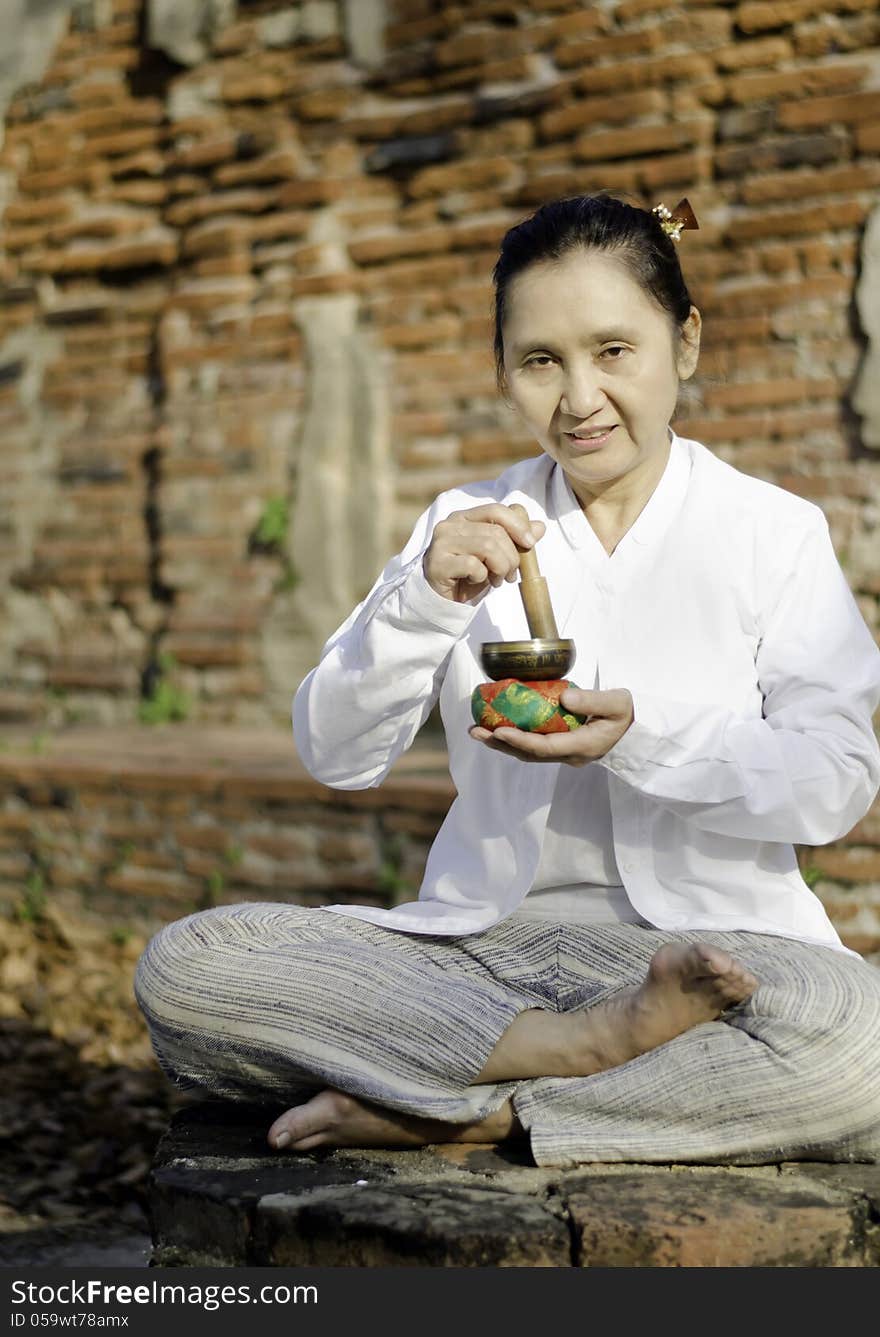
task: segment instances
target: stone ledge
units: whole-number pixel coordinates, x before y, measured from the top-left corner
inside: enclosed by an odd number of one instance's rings
[[[569,1170],[536,1167],[525,1144],[478,1147],[455,1143],[407,1151],[342,1149],[285,1155],[268,1153],[264,1139],[274,1110],[206,1101],[179,1111],[157,1149],[150,1189],[154,1266],[726,1267],[872,1267],[880,1265],[880,1165],[790,1162],[770,1166],[620,1165],[596,1164]]]
[[[9,730],[0,757],[0,777],[21,784],[48,781],[57,789],[78,785],[128,792],[176,790],[208,796],[247,796],[314,801],[331,805],[370,807],[401,806],[445,814],[454,795],[445,748],[421,742],[397,761],[380,789],[350,790],[331,789],[311,777],[297,756],[291,733],[277,730],[202,727],[187,725],[163,725],[151,727],[72,728],[34,740],[33,734]]]

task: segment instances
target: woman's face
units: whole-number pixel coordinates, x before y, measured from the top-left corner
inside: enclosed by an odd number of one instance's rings
[[[536,262],[512,279],[507,296],[507,313],[502,332],[507,396],[545,452],[561,466],[582,503],[595,496],[594,485],[604,485],[666,455],[669,423],[676,404],[679,380],[692,376],[699,354],[700,314],[693,306],[678,347],[671,321],[612,254],[578,249],[557,262]]]

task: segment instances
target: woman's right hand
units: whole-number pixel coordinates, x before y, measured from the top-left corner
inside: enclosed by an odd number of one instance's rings
[[[508,506],[500,503],[492,503],[453,513],[435,526],[430,544],[423,559],[423,569],[429,584],[441,596],[458,603],[467,602],[483,593],[489,586],[498,587],[505,581],[515,581],[520,562],[520,550],[533,547],[546,530],[542,521],[525,521]]]

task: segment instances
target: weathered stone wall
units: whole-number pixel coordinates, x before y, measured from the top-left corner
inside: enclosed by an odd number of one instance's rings
[[[842,561],[870,626],[877,631],[878,426],[867,366],[871,297],[857,294],[860,243],[880,185],[880,24],[874,0],[697,3],[621,0],[586,6],[574,0],[174,0],[0,1],[0,23],[12,37],[0,59],[0,104],[8,103],[0,168],[0,709],[6,720],[122,724],[136,719],[142,694],[157,696],[158,717],[247,724],[286,721],[290,694],[326,634],[361,595],[425,502],[451,481],[490,475],[533,447],[494,393],[490,350],[490,272],[501,233],[543,199],[604,186],[630,191],[646,205],[689,194],[702,226],[681,243],[706,330],[701,373],[679,426],[740,467],[817,501],[827,512]]]

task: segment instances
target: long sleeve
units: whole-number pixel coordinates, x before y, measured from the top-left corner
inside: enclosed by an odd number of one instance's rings
[[[421,516],[404,551],[389,563],[366,598],[327,642],[318,665],[302,683],[293,700],[293,728],[298,754],[311,775],[329,786],[346,790],[378,786],[396,759],[410,746],[437,698],[450,652],[475,615],[477,603],[458,604],[437,594],[428,583],[422,570],[422,557],[441,513],[437,503]]]
[[[707,832],[758,840],[821,845],[842,837],[867,813],[880,785],[880,750],[871,720],[880,700],[880,653],[861,615],[838,562],[824,516],[817,510],[795,539],[779,535],[777,565],[768,575],[756,661],[757,679],[763,699],[762,718],[743,718],[721,707],[689,703],[634,690],[634,724],[599,762],[642,794]]]

